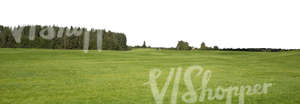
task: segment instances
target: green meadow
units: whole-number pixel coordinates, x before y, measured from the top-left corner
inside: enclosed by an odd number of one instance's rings
[[[245,95],[245,104],[300,104],[300,51],[274,52],[249,52],[227,51],[211,51],[207,50],[187,51],[164,50],[148,49],[135,49],[128,51],[111,51],[105,50],[100,53],[95,50],[90,50],[87,54],[80,50],[60,50],[42,49],[0,48],[0,104],[156,104],[152,93],[150,85],[146,84],[149,80],[149,74],[152,69],[159,69],[162,71],[161,76],[157,79],[159,90],[161,90],[165,83],[171,68],[176,68],[180,67],[183,69],[182,76],[183,77],[184,70],[190,66],[197,65],[202,66],[204,70],[210,70],[212,75],[208,83],[207,87],[214,89],[220,86],[226,88],[232,86],[253,85],[258,84],[273,83],[266,94]],[[177,104],[188,104],[182,100],[182,96],[187,90],[183,79],[181,77],[177,98]],[[172,90],[174,82],[172,81],[168,88],[163,100],[165,104],[170,104]],[[226,99],[220,100],[209,100],[205,99],[204,103],[198,101],[194,104],[225,104]],[[192,81],[195,88],[201,87],[202,78],[193,74]],[[232,104],[238,104],[239,97],[233,95]]]

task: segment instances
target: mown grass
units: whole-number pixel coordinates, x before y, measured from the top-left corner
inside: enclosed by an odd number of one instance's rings
[[[96,51],[90,51],[86,54],[79,50],[60,50],[38,49],[10,49],[2,48],[0,51],[0,104],[95,104],[155,104],[151,90],[149,85],[143,84],[149,81],[149,73],[153,68],[158,68],[163,71],[162,75],[159,79],[158,83],[160,90],[163,85],[171,68],[181,67],[185,69],[190,66],[195,65],[200,65],[206,70],[212,70],[212,76],[207,87],[214,88],[219,86],[226,87],[233,86],[250,85],[266,83],[271,83],[274,85],[269,89],[267,94],[259,95],[245,96],[245,104],[300,104],[300,51],[278,52],[242,52],[220,51],[179,51],[147,49],[136,49],[129,51],[104,51],[100,53]],[[187,91],[183,82],[181,79],[177,104],[186,104],[181,99],[182,94]],[[164,99],[164,103],[169,104],[172,88],[171,83]],[[205,100],[202,104],[225,104],[225,100],[220,101],[216,100],[210,101]],[[201,87],[201,78],[193,78],[194,87]],[[233,104],[238,104],[238,97],[233,97]]]

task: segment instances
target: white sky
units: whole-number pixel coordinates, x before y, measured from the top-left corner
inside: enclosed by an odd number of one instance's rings
[[[188,42],[195,47],[199,47],[203,40],[209,46],[217,45],[223,48],[237,48],[241,47],[250,48],[260,48],[264,47],[273,48],[300,48],[300,0],[146,0],[84,0],[80,1],[76,0],[65,1],[61,0],[0,0],[0,25],[11,26],[30,24],[69,26],[76,26],[101,29],[108,29],[117,32],[122,32],[126,34],[129,45],[142,45],[144,39],[148,45],[155,47],[161,46],[166,47],[175,47],[178,40],[183,40]]]

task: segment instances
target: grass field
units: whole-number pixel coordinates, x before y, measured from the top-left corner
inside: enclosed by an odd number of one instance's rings
[[[212,70],[212,76],[207,87],[214,88],[221,86],[226,87],[233,86],[250,85],[266,83],[271,83],[274,85],[268,89],[268,94],[245,96],[245,104],[300,104],[300,51],[278,52],[242,52],[220,51],[178,51],[164,50],[158,51],[154,49],[136,49],[129,51],[104,51],[100,53],[96,51],[90,51],[86,54],[79,50],[60,50],[38,49],[10,49],[2,48],[0,51],[0,104],[96,104],[156,104],[152,94],[150,86],[143,84],[149,81],[149,72],[155,68],[159,68],[163,72],[158,82],[160,90],[164,84],[171,67],[172,68],[182,67],[184,69],[192,65],[200,65],[206,70]],[[181,79],[177,104],[186,104],[181,99],[182,93],[187,92],[183,81]],[[172,88],[171,83],[164,99],[164,104],[169,104]],[[200,102],[202,104],[225,104],[225,99],[220,101],[218,100]],[[194,88],[201,87],[201,79],[193,77]],[[238,104],[238,97],[233,97],[233,104]]]

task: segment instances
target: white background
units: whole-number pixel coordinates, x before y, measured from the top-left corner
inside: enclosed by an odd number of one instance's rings
[[[100,29],[108,29],[117,32],[122,32],[127,35],[128,45],[142,45],[144,39],[148,45],[155,47],[175,47],[178,40],[183,40],[188,42],[195,47],[199,47],[203,41],[210,46],[217,45],[222,48],[260,48],[264,47],[271,48],[300,48],[300,0],[146,0],[84,0],[80,1],[74,0],[18,0],[0,0],[0,25],[11,26],[32,24],[47,25],[70,26],[75,26]]]

